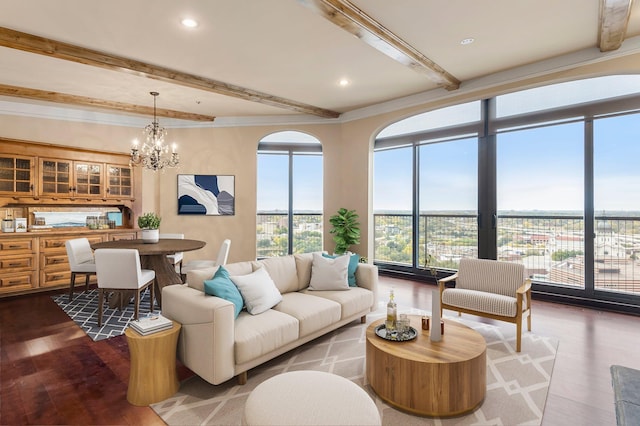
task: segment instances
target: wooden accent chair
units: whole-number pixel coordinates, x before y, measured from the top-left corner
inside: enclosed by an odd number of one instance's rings
[[[460,262],[458,272],[446,278],[438,280],[440,292],[440,310],[447,309],[458,311],[459,316],[462,312],[517,324],[516,325],[517,332],[516,339],[516,351],[521,352],[522,319],[527,315],[527,329],[531,332],[531,280],[525,278],[525,265],[513,263],[483,259],[462,258]],[[455,287],[450,287],[446,284],[455,281]]]
[[[91,275],[96,275],[96,266],[92,249],[91,248],[89,240],[86,238],[77,238],[75,239],[67,240],[65,243],[66,250],[71,272],[69,296],[69,302],[71,302],[73,298],[74,288],[77,274],[85,276],[85,293],[89,288],[89,283]]]
[[[126,290],[135,291],[134,319],[139,319],[139,307],[141,295],[146,288],[150,288],[150,311],[153,312],[155,271],[141,268],[139,253],[137,249],[97,249],[95,252],[96,268],[99,292],[98,309],[98,326],[102,325],[104,294],[105,291],[121,291]]]

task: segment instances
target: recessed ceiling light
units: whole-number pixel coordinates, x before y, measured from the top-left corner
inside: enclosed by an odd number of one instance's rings
[[[339,85],[343,87],[348,86],[350,83],[349,79],[343,78],[339,80]]]
[[[198,22],[193,19],[189,18],[185,18],[181,20],[182,25],[189,28],[194,28],[198,26]]]
[[[461,46],[462,45],[467,45],[471,44],[476,40],[473,38],[466,38],[460,41]]]

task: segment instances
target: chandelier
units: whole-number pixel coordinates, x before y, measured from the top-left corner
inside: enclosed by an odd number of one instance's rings
[[[154,171],[168,167],[177,167],[179,163],[179,157],[176,151],[176,144],[172,144],[172,151],[169,157],[169,147],[163,143],[167,132],[164,127],[160,126],[156,114],[156,99],[159,94],[158,92],[149,92],[154,98],[154,103],[153,122],[145,127],[143,131],[146,140],[139,149],[139,141],[134,139],[130,155],[130,165],[138,166],[140,165]]]

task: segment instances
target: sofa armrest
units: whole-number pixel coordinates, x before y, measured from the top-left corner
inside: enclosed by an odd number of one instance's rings
[[[374,311],[377,309],[378,299],[378,267],[372,264],[364,263],[359,263],[356,272],[356,282],[358,287],[365,288],[372,291],[374,297],[373,300],[373,305],[370,311]]]
[[[178,358],[190,369],[204,379],[213,384],[219,384],[233,377],[235,373],[234,343],[235,339],[234,327],[235,319],[235,312],[233,303],[217,297],[208,295],[196,289],[191,288],[186,285],[173,285],[162,288],[162,315],[176,321],[182,325],[178,346]]]

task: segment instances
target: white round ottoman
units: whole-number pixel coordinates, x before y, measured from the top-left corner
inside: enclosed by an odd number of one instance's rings
[[[334,374],[317,371],[294,371],[275,376],[258,385],[250,394],[246,402],[243,419],[243,424],[251,426],[265,425],[381,425],[381,418],[375,403],[365,390],[346,378]]]

